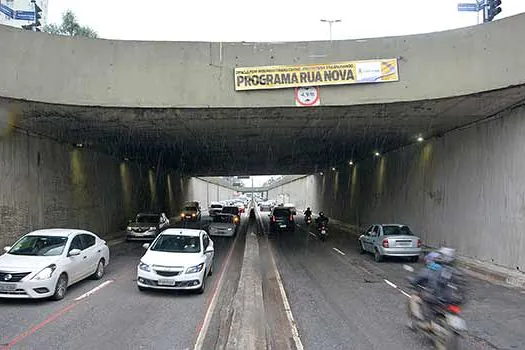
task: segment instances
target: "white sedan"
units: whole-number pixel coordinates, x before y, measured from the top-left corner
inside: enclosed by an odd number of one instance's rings
[[[176,228],[164,230],[151,245],[147,243],[143,245],[147,250],[137,268],[137,283],[139,290],[158,289],[177,290],[175,289],[194,290],[203,293],[205,288],[206,277],[212,274],[213,269],[214,249],[213,242],[205,231],[193,229],[183,229]]]
[[[109,262],[109,250],[105,241],[89,231],[69,229],[48,229],[31,232],[22,237],[11,247],[4,247],[5,254],[0,257],[0,298],[46,298],[50,297],[56,300],[63,299],[69,286],[91,276],[96,279],[101,279]]]

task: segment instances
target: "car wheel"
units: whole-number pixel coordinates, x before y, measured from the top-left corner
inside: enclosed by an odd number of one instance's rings
[[[53,300],[62,300],[65,296],[67,292],[67,288],[68,280],[67,276],[64,272],[63,274],[61,274],[57,281],[55,288],[55,291],[52,297]]]
[[[206,275],[205,277],[204,275],[203,280],[201,285],[198,290],[197,288],[197,293],[199,294],[203,294],[205,290],[206,279]]]
[[[97,280],[99,280],[104,276],[105,272],[105,263],[104,259],[100,259],[99,263],[98,261],[97,269],[95,272],[92,277]]]
[[[365,252],[365,248],[364,250],[363,243],[361,242],[359,242],[359,250],[360,254],[364,254]]]
[[[377,249],[375,251],[374,258],[376,262],[381,262],[383,261],[383,257]]]

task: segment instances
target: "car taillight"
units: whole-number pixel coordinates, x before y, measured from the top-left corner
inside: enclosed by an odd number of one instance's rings
[[[272,222],[275,222],[276,221],[276,217],[274,216],[272,216],[271,219]]]
[[[422,239],[418,239],[417,243],[417,247],[420,248],[422,243],[421,240]]]
[[[454,314],[459,314],[461,311],[460,307],[456,305],[449,305],[448,307],[448,311],[449,311]]]
[[[384,239],[382,242],[382,246],[385,248],[388,248],[389,246],[388,239]]]
[[[290,215],[289,220],[292,221],[293,221],[293,215]]]

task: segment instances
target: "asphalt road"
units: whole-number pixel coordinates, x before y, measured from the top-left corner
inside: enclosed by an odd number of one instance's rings
[[[402,268],[407,262],[401,259],[389,260],[383,263],[374,263],[372,255],[359,255],[356,237],[330,226],[330,236],[326,242],[319,241],[305,229],[302,215],[295,218],[300,226],[295,232],[269,236],[279,270],[298,328],[302,343],[306,349],[432,349],[431,344],[421,335],[410,331],[406,326],[406,307],[407,297],[398,290],[388,285],[385,280],[392,282],[405,291],[410,292],[406,282],[407,272]],[[469,279],[470,291],[469,303],[465,307],[464,314],[469,326],[469,334],[462,344],[464,349],[525,349],[525,293],[474,279]],[[265,230],[268,233],[268,217],[263,212],[262,217]],[[417,268],[422,265],[407,263]]]
[[[188,349],[192,347],[200,331],[204,316],[234,239],[230,238],[213,237],[216,251],[214,273],[207,282],[207,289],[203,295],[187,292],[139,292],[136,285],[136,267],[144,251],[140,242],[127,242],[111,247],[111,261],[104,278],[100,281],[86,280],[70,288],[64,300],[56,302],[52,301],[41,301],[0,299],[0,349],[102,349]],[[82,300],[74,300],[100,285],[104,286]],[[244,232],[246,224],[242,224],[239,232]]]

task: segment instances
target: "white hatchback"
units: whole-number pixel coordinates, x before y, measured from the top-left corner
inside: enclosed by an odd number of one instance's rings
[[[4,247],[6,253],[0,256],[0,298],[46,298],[51,297],[56,300],[64,299],[68,286],[91,276],[99,280],[104,275],[105,267],[109,262],[109,250],[105,241],[89,231],[69,229],[48,229],[31,232],[22,237],[11,247]]]
[[[211,275],[213,270],[214,248],[213,242],[205,231],[193,229],[186,229],[175,228],[164,230],[154,241],[151,245],[146,243],[142,246],[147,249],[137,268],[137,284],[140,291],[151,289],[186,290],[196,290],[200,293],[204,292],[207,275]]]

